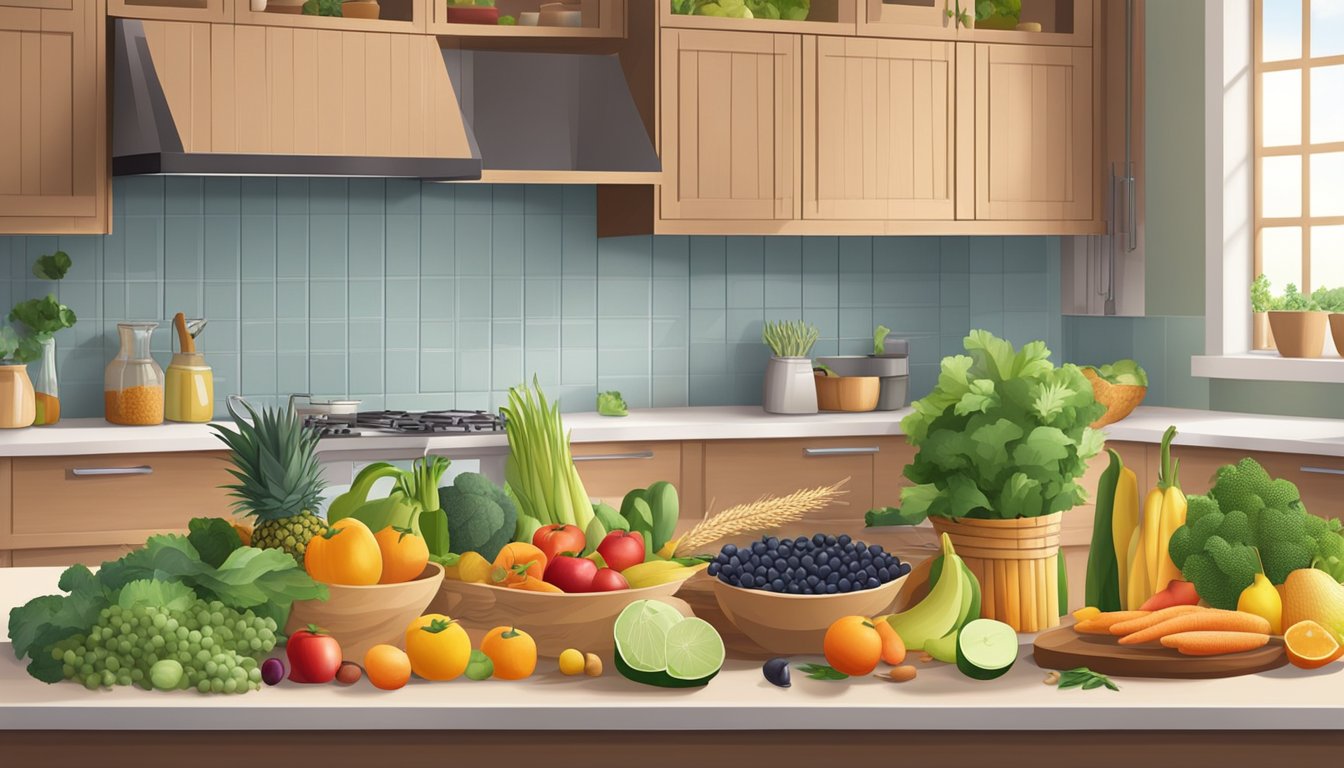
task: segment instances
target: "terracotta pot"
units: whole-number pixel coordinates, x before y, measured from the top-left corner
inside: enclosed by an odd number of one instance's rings
[[[888,613],[909,574],[875,588],[853,592],[822,595],[803,595],[785,594],[735,587],[716,578],[712,580],[716,600],[725,617],[743,634],[770,653],[782,655],[820,653],[827,629],[835,621],[846,616],[875,616]]]
[[[1321,311],[1272,311],[1267,313],[1275,342],[1280,355],[1284,357],[1301,358],[1320,358],[1323,352],[1328,313]]]
[[[444,567],[431,562],[417,579],[405,583],[365,586],[327,585],[329,596],[327,600],[295,601],[284,630],[287,635],[311,623],[328,631],[340,644],[345,660],[362,661],[368,649],[379,644],[389,644],[405,649],[405,629],[415,619],[425,613],[444,579]]]
[[[624,608],[636,600],[649,599],[668,601],[675,606],[676,600],[670,600],[685,582],[676,582],[644,588],[595,593],[543,593],[444,579],[430,606],[430,612],[441,613],[456,619],[477,645],[492,628],[514,624],[532,635],[541,656],[557,657],[567,648],[573,647],[600,654],[610,653],[614,648],[613,628],[616,619]]]
[[[1068,607],[1059,605],[1059,544],[1062,513],[1058,512],[1046,516],[1014,519],[930,518],[936,532],[948,534],[957,553],[980,582],[982,595],[981,617],[1002,621],[1020,632],[1036,632],[1060,625],[1060,609]]]
[[[19,363],[0,364],[0,428],[23,428],[33,425],[36,417],[35,394],[31,380],[28,375],[26,365]]]
[[[460,6],[448,5],[447,10],[447,23],[498,25],[499,11],[496,7],[476,6]]]
[[[1331,313],[1329,316],[1329,328],[1338,354],[1344,358],[1344,313]]]
[[[875,410],[877,406],[880,392],[880,378],[864,376],[835,376],[815,375],[818,406],[819,410],[854,412],[865,412]]]
[[[1267,312],[1254,312],[1253,317],[1253,335],[1252,350],[1275,350],[1275,343]]]

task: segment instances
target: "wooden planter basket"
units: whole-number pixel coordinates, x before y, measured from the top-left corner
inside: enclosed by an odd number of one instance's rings
[[[1058,567],[1060,533],[1062,513],[1057,512],[1043,517],[1010,519],[963,519],[930,518],[938,534],[947,533],[956,551],[980,582],[982,594],[981,617],[1002,621],[1020,632],[1036,632],[1058,626],[1060,622]]]

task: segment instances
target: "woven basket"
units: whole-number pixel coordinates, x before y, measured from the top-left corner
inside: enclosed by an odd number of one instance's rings
[[[1002,621],[1020,632],[1038,632],[1060,625],[1058,565],[1062,512],[1041,517],[1010,519],[963,519],[930,518],[936,532],[948,534],[956,551],[979,581],[982,593],[981,617]]]

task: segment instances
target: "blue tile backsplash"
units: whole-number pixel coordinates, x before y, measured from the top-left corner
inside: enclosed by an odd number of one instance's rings
[[[75,265],[57,292],[80,316],[77,327],[58,336],[62,411],[72,417],[101,416],[102,371],[117,348],[115,322],[124,319],[160,319],[153,348],[165,367],[171,354],[167,320],[177,311],[210,320],[198,343],[215,371],[218,415],[231,392],[270,404],[295,391],[358,397],[370,408],[497,408],[511,386],[535,377],[570,410],[592,410],[598,390],[619,389],[632,407],[758,403],[767,350],[759,339],[765,320],[803,318],[822,330],[814,354],[865,353],[878,323],[911,340],[913,397],[932,388],[942,355],[957,352],[967,330],[981,326],[1021,343],[1041,337],[1062,354],[1063,331],[1059,309],[1059,246],[1057,238],[870,237],[596,237],[595,189],[591,186],[451,185],[392,179],[129,177],[114,182],[114,232],[110,236],[0,237],[0,300],[5,306],[51,289],[28,273],[33,258],[60,248],[70,253]]]

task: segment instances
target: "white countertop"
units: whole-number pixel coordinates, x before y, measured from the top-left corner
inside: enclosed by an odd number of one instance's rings
[[[159,693],[127,688],[91,692],[72,682],[48,685],[29,678],[7,642],[0,644],[0,729],[115,730],[143,728],[147,722],[160,730],[425,729],[497,729],[502,722],[533,730],[770,730],[799,729],[938,730],[1338,730],[1344,727],[1344,662],[1313,673],[1286,667],[1255,676],[1203,681],[1117,679],[1121,691],[1060,690],[1042,683],[1045,672],[1030,659],[1030,639],[1024,635],[1022,654],[1014,668],[999,680],[980,682],[962,676],[950,665],[914,662],[921,672],[915,681],[897,685],[870,677],[836,682],[813,681],[794,670],[793,688],[781,689],[764,682],[757,662],[730,661],[715,679],[702,689],[668,690],[645,687],[620,678],[606,658],[607,673],[599,679],[562,677],[552,661],[542,660],[539,673],[528,680],[434,683],[417,680],[399,691],[381,692],[364,682],[348,688],[335,685],[307,686],[289,683],[243,695],[203,695],[192,692]],[[53,590],[61,569],[53,568],[0,568],[0,610]]]
[[[727,406],[643,409],[633,410],[628,417],[604,417],[592,412],[564,414],[564,422],[576,443],[623,441],[655,441],[874,436],[901,434],[899,421],[909,410],[861,413],[826,413],[804,416],[782,416],[765,413],[759,407]],[[1246,450],[1344,456],[1344,420],[1269,416],[1142,406],[1126,419],[1105,429],[1109,439],[1157,443],[1168,425],[1177,424],[1176,444]],[[207,425],[167,424],[150,427],[120,427],[98,419],[67,419],[54,426],[0,431],[0,457],[110,454],[140,452],[211,451],[225,448]],[[485,453],[502,453],[508,445],[503,434],[476,435],[351,437],[323,439],[319,451],[331,458],[347,453],[362,458],[410,458],[427,452],[464,458]]]

